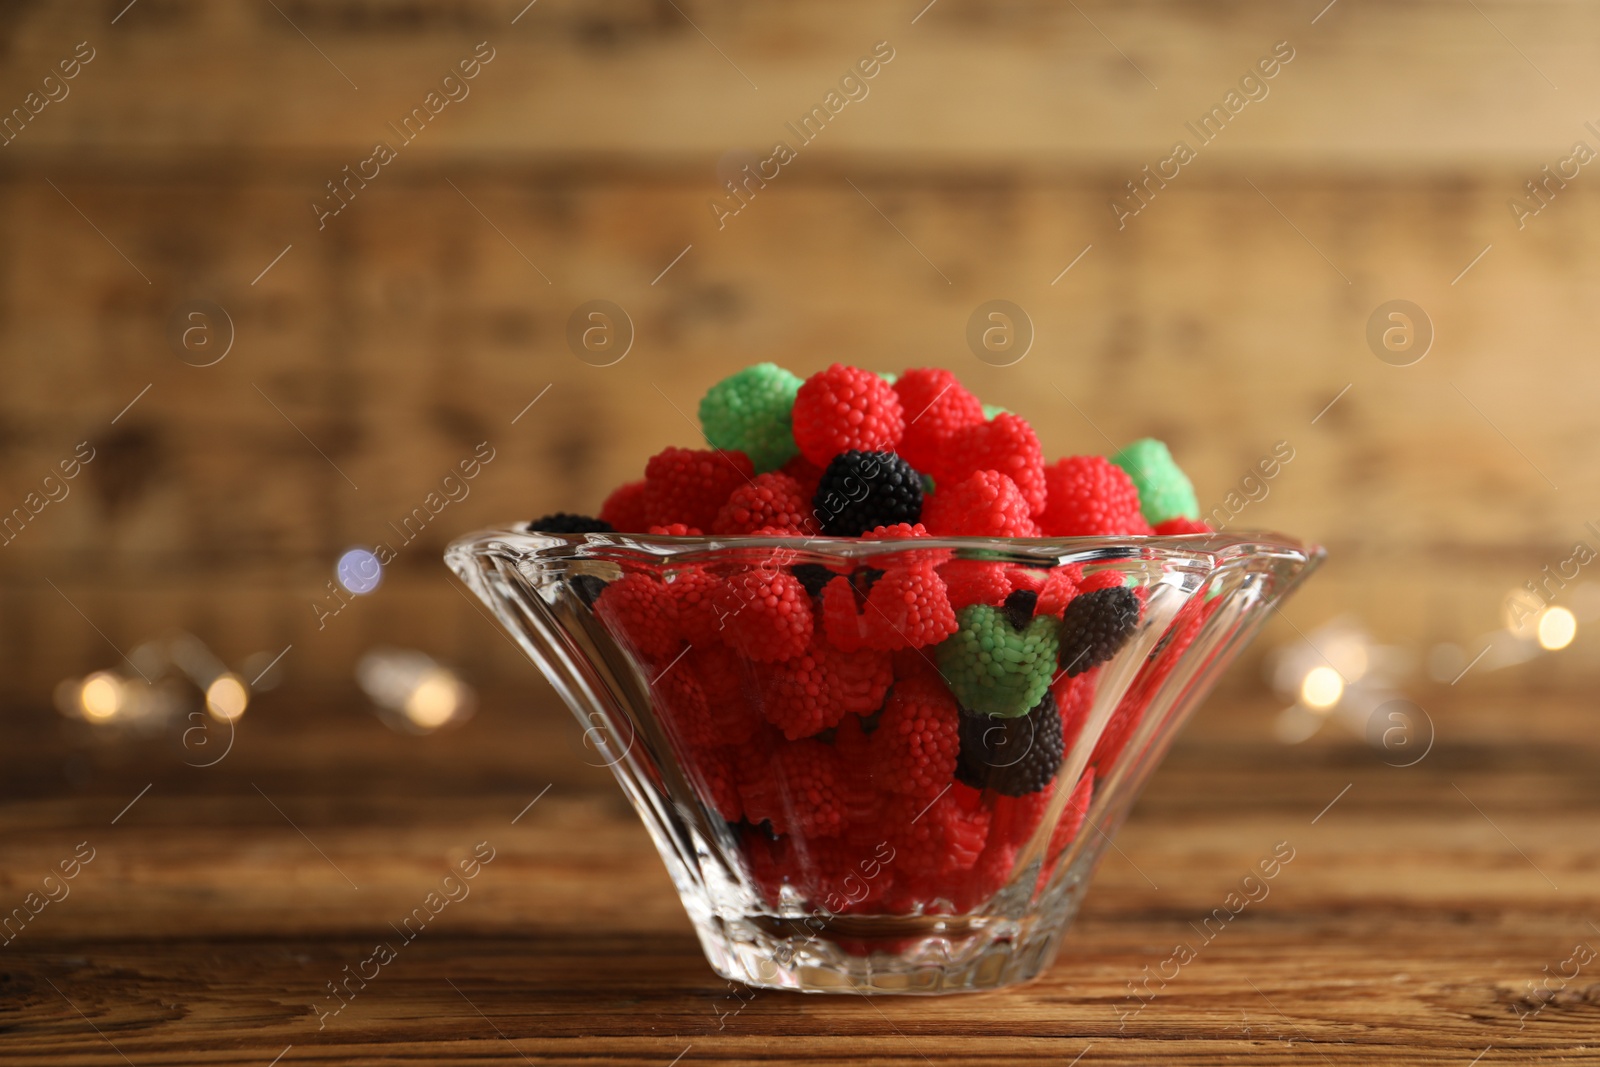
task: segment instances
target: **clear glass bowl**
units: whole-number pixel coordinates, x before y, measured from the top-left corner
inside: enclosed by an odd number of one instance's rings
[[[889,540],[545,534],[506,528],[482,532],[452,543],[446,558],[550,679],[613,770],[663,856],[713,969],[748,985],[816,992],[931,993],[994,988],[1032,978],[1052,961],[1101,855],[1182,722],[1269,613],[1322,559],[1322,549],[1275,535],[1036,539],[941,538]],[[1037,589],[1037,621],[1079,590],[1120,586],[1134,592],[1138,621],[1113,655],[1088,671],[1062,671],[1048,637],[1065,631],[1052,620],[1040,623],[1051,697],[1021,718],[982,718],[961,710],[969,754],[955,777],[950,772],[949,706],[987,703],[1005,716],[1038,691],[1039,657],[981,656],[991,674],[959,666],[949,646],[928,640],[951,620],[920,602],[937,582],[951,601],[997,603],[1008,589]],[[1063,740],[1055,742],[1043,705],[1053,705]]]

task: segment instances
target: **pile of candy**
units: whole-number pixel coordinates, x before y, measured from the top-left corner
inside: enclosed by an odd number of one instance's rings
[[[597,518],[561,513],[531,523],[539,531],[894,540],[906,545],[866,566],[806,553],[806,542],[710,565],[639,565],[609,583],[588,576],[574,584],[595,615],[638,661],[683,766],[706,802],[738,829],[749,874],[770,905],[809,903],[836,912],[968,911],[1004,886],[1048,811],[1062,810],[1043,855],[1046,873],[1081,828],[1097,774],[1107,775],[1139,719],[1149,684],[1129,693],[1101,733],[1081,777],[1064,787],[1056,779],[1093,706],[1097,672],[1140,626],[1144,590],[1126,588],[1118,571],[1003,563],[976,550],[915,549],[917,538],[956,536],[1015,538],[1205,533],[1192,487],[1163,444],[1146,438],[1110,457],[1072,456],[1047,465],[1031,425],[1015,414],[985,406],[945,369],[913,369],[894,377],[836,364],[804,380],[770,363],[747,368],[714,385],[699,405],[707,449],[669,448],[648,460],[644,478],[613,491]],[[1167,643],[1186,644],[1199,626],[1196,612]]]

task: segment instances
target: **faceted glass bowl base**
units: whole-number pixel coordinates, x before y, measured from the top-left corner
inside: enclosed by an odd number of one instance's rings
[[[476,534],[453,543],[446,558],[549,678],[615,774],[658,847],[714,970],[751,986],[807,991],[927,994],[995,988],[1030,979],[1051,963],[1102,854],[1180,725],[1270,612],[1321,559],[1322,551],[1276,535],[1034,539],[669,538],[611,534],[560,536],[509,528]],[[1011,748],[984,749],[986,765],[910,776],[894,730],[878,733],[896,701],[1005,702],[956,665],[913,603],[933,589],[938,602],[995,604],[1009,589],[1037,589],[1038,630],[1066,633],[1044,617],[1087,591],[1114,587],[1133,591],[1138,622],[1113,656],[1088,670],[1057,670],[1054,646],[1048,652],[1049,698],[1031,690],[989,723]],[[1029,757],[1047,706],[1062,724],[1060,761],[1035,755],[1029,767],[1049,781],[1018,786],[1009,766]],[[1013,662],[997,651],[983,653],[1002,686],[1018,682]]]
[[[1019,919],[1000,916],[815,916],[802,919],[772,918],[723,920],[714,916],[695,925],[707,958],[719,975],[755,987],[817,992],[927,995],[993,989],[1026,981],[1040,974],[1054,959],[1060,939],[1077,910],[1077,900]]]

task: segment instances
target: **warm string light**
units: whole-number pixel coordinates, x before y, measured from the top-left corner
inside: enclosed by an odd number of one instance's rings
[[[1545,608],[1541,611],[1536,626],[1536,640],[1541,647],[1548,651],[1555,651],[1566,648],[1576,636],[1577,620],[1573,613],[1567,608],[1557,606]]]
[[[233,724],[245,714],[255,690],[270,688],[279,680],[277,670],[268,671],[275,654],[262,652],[250,656],[242,672],[231,671],[198,637],[182,633],[136,646],[127,658],[128,672],[110,669],[96,671],[80,679],[64,679],[56,689],[56,704],[62,715],[100,726],[133,727],[144,733],[157,732],[182,721],[198,705],[216,721]],[[244,678],[252,674],[261,684],[255,687]]]
[[[1407,704],[1396,685],[1412,669],[1407,651],[1379,645],[1350,617],[1336,619],[1301,640],[1276,649],[1268,661],[1268,678],[1276,692],[1293,703],[1283,710],[1274,724],[1274,734],[1285,743],[1298,743],[1314,736],[1329,719],[1338,719],[1375,745],[1395,733],[1386,727],[1398,702]],[[1469,675],[1479,675],[1521,664],[1571,647],[1582,624],[1600,620],[1600,583],[1579,583],[1559,588],[1562,604],[1533,599],[1524,589],[1515,589],[1505,598],[1501,627],[1466,645],[1436,643],[1427,656],[1427,672],[1435,682],[1453,686]],[[1372,729],[1377,720],[1384,729]]]
[[[108,671],[101,671],[93,674],[84,679],[79,688],[78,701],[84,717],[93,722],[103,722],[114,718],[124,705],[124,684],[118,676]]]
[[[381,720],[393,728],[403,732],[424,734],[465,721],[475,710],[475,692],[453,672],[420,651],[379,647],[372,650],[362,657],[356,668],[356,681],[373,702]]]
[[[1429,655],[1429,673],[1435,681],[1452,684],[1468,671],[1474,674],[1488,673],[1524,663],[1546,654],[1562,651],[1575,643],[1580,625],[1600,620],[1600,583],[1580,582],[1557,590],[1564,601],[1559,604],[1534,599],[1525,588],[1510,590],[1503,603],[1502,628],[1482,635],[1467,645],[1443,643],[1434,646]]]
[[[233,722],[242,716],[249,702],[249,690],[243,680],[231,673],[224,673],[213,680],[205,689],[205,702],[208,712],[219,721]]]
[[[1275,691],[1291,702],[1280,714],[1273,726],[1275,736],[1284,743],[1296,744],[1311,738],[1330,720],[1336,719],[1371,742],[1370,721],[1384,705],[1401,698],[1396,683],[1412,668],[1405,650],[1377,644],[1352,617],[1335,619],[1308,635],[1306,639],[1277,649],[1269,660],[1269,679]]]
[[[1319,666],[1311,669],[1302,680],[1299,692],[1300,702],[1312,710],[1327,711],[1335,707],[1343,697],[1345,688],[1344,680],[1331,666]]]
[[[189,723],[200,707],[212,720],[232,726],[246,713],[256,693],[278,685],[283,652],[252,654],[239,671],[230,670],[197,636],[183,633],[137,646],[128,657],[129,673],[108,669],[59,683],[54,699],[62,715],[101,727],[131,727],[146,735]],[[423,734],[461,723],[475,712],[476,696],[472,688],[449,669],[418,651],[378,648],[367,653],[357,666],[357,680],[378,707],[381,720],[400,731]],[[351,573],[363,574],[357,562]]]

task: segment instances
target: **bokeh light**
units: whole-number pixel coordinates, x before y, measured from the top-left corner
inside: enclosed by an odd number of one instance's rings
[[[404,701],[403,712],[418,727],[429,730],[437,728],[451,721],[459,711],[462,701],[461,688],[454,675],[447,670],[439,669],[425,674],[417,683]]]
[[[1307,673],[1302,681],[1300,689],[1300,702],[1310,709],[1321,710],[1330,709],[1339,703],[1345,688],[1343,678],[1331,666],[1316,666]]]
[[[1539,645],[1546,650],[1553,651],[1567,647],[1574,639],[1577,625],[1576,618],[1570,610],[1558,606],[1547,608],[1539,614],[1536,633]]]
[[[103,722],[115,717],[124,705],[123,682],[110,671],[99,671],[85,678],[80,689],[79,702],[85,718],[97,722]]]
[[[249,702],[249,690],[241,679],[230,673],[225,673],[212,681],[205,691],[205,701],[207,709],[212,716],[221,721],[234,721],[243,715]]]
[[[336,567],[336,575],[339,582],[346,590],[356,595],[366,595],[375,590],[382,582],[382,566],[375,554],[364,548],[352,548],[341,556]]]

